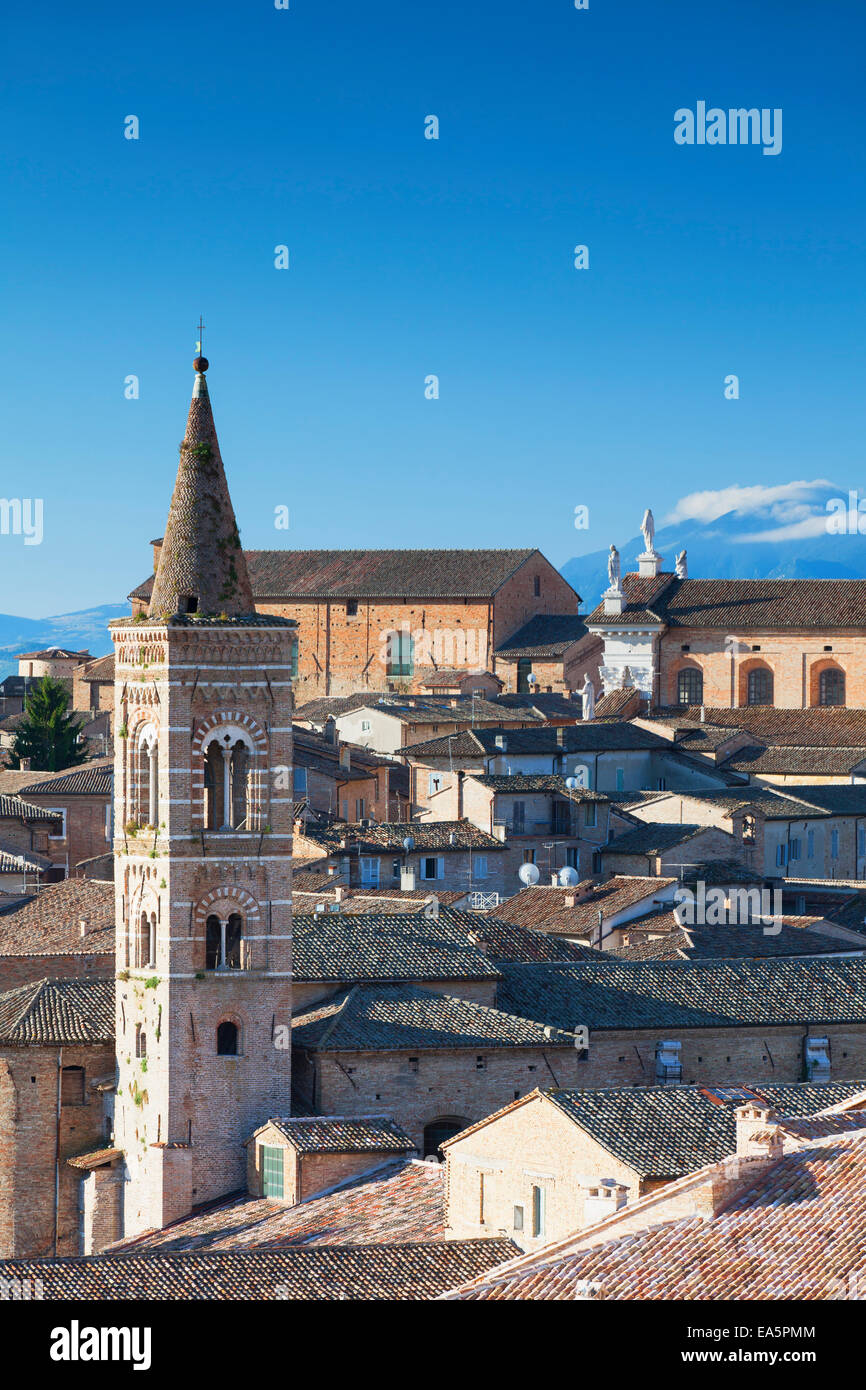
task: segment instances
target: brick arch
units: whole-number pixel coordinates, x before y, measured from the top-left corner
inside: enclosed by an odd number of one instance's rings
[[[268,740],[264,730],[258,722],[249,715],[238,711],[219,711],[202,719],[197,725],[192,745],[193,756],[201,759],[204,742],[210,734],[218,730],[221,725],[233,725],[247,732],[253,743],[255,752],[264,756],[268,748]]]
[[[744,661],[739,667],[737,673],[737,700],[738,706],[745,707],[748,701],[748,687],[750,674],[757,670],[764,670],[770,675],[773,685],[773,697],[775,701],[775,672],[771,664],[764,657],[753,657]]]
[[[827,656],[814,661],[809,669],[809,705],[817,707],[820,702],[820,680],[822,673],[828,670],[837,670],[842,674],[845,685],[845,701],[848,701],[848,675],[843,665],[833,656]]]
[[[207,918],[217,910],[217,905],[222,904],[232,912],[237,912],[243,917],[246,924],[259,924],[261,917],[260,907],[256,899],[249,892],[235,885],[213,888],[200,897],[194,905],[194,923],[196,928],[204,931]]]
[[[679,679],[681,672],[688,670],[695,671],[701,676],[702,687],[706,678],[706,674],[702,665],[697,659],[689,655],[684,655],[675,662],[671,669],[669,678],[670,682],[669,697],[668,704],[673,705],[679,704],[678,692],[679,688]]]

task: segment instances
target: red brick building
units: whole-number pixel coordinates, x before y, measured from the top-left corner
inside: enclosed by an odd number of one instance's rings
[[[298,667],[294,682],[298,704],[318,696],[349,694],[362,689],[425,690],[432,672],[448,669],[453,683],[456,671],[493,671],[494,651],[538,614],[577,616],[579,596],[536,548],[505,550],[254,551],[245,553],[257,612],[295,619],[298,624]],[[153,587],[152,576],[130,594],[134,614],[147,611]],[[162,542],[154,541],[156,562]]]

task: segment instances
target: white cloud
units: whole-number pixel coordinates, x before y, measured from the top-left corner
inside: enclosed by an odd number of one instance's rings
[[[823,509],[820,514],[814,514],[788,525],[784,525],[728,538],[737,543],[802,539],[827,534],[827,512]]]
[[[819,521],[822,528],[824,523],[823,497],[815,497],[815,493],[834,485],[825,479],[816,479],[811,481],[803,480],[773,486],[759,485],[748,486],[734,485],[721,489],[696,492],[681,498],[663,524],[694,520],[708,524],[731,512],[744,516],[763,514],[764,520],[778,523],[777,528],[744,539],[779,539],[818,534],[818,529],[796,530],[798,526],[811,527]],[[815,514],[818,507],[822,509],[820,518]],[[790,528],[790,537],[782,534]]]

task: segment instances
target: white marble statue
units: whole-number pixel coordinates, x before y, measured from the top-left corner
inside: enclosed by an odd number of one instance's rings
[[[676,557],[675,565],[676,571],[676,576],[681,579],[687,578],[687,553],[684,548]]]
[[[582,701],[582,719],[586,721],[594,719],[595,707],[595,693],[594,686],[588,675],[585,678],[584,684],[580,692]]]
[[[655,528],[652,510],[648,508],[645,512],[640,528],[643,536],[646,555],[654,555],[654,538]]]
[[[611,544],[608,559],[608,576],[610,589],[619,593],[620,587],[620,558],[619,553],[615,545]]]

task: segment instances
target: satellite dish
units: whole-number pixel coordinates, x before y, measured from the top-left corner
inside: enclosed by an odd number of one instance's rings
[[[528,862],[521,865],[518,871],[518,875],[524,886],[535,886],[538,882],[540,876],[538,867],[534,864]]]
[[[406,836],[402,841],[402,845],[407,854],[413,850],[415,846],[415,842],[414,838],[410,836]]]
[[[538,677],[533,673],[529,673],[527,678],[529,685],[533,686],[538,683]]]
[[[558,876],[560,885],[564,887],[568,887],[575,886],[579,881],[579,874],[572,866],[565,866],[559,872]]]
[[[572,790],[576,789],[580,785],[576,777],[568,777],[565,784],[568,790]]]

